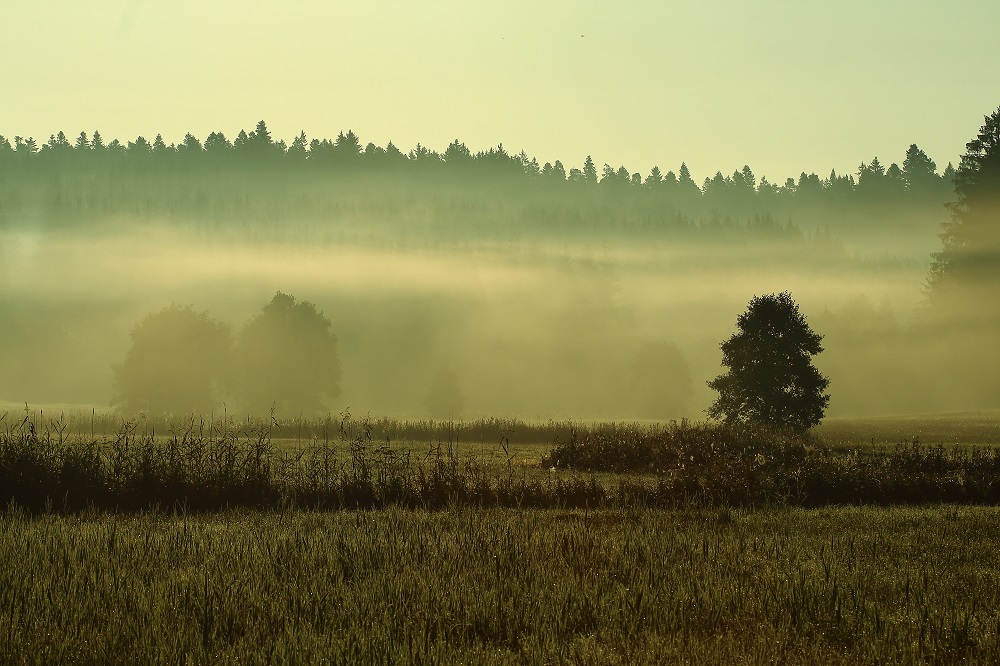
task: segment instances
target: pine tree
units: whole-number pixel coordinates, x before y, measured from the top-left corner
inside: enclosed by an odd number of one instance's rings
[[[988,297],[987,302],[980,304],[995,309],[997,284],[1000,277],[1000,108],[994,113],[987,117],[976,138],[969,142],[954,177],[956,200],[949,205],[951,220],[944,225],[941,250],[934,254],[928,284],[929,295],[953,302],[955,288],[968,295],[972,289]]]
[[[589,154],[586,158],[582,172],[583,181],[589,184],[596,184],[598,180],[597,170],[592,158]]]

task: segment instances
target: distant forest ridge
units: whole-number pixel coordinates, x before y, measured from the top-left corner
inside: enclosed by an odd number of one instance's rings
[[[540,164],[524,152],[512,154],[501,146],[474,153],[457,139],[441,154],[420,144],[405,154],[390,142],[385,148],[363,141],[351,130],[332,139],[308,139],[303,132],[289,144],[273,140],[264,120],[252,132],[240,131],[233,141],[216,131],[202,141],[189,133],[179,145],[166,144],[160,134],[151,142],[142,137],[126,143],[83,132],[72,142],[60,131],[41,146],[33,139],[0,137],[0,224],[63,227],[110,219],[164,221],[214,235],[262,240],[284,238],[319,242],[430,243],[493,240],[643,238],[643,242],[691,237],[745,241],[749,239],[801,238],[802,232],[835,233],[837,238],[872,252],[924,257],[935,248],[940,225],[948,219],[945,205],[954,199],[954,169],[950,163],[940,174],[934,161],[915,145],[909,147],[902,165],[885,166],[876,158],[859,166],[857,174],[803,174],[780,185],[755,176],[748,165],[728,176],[720,172],[698,185],[683,162],[676,173],[655,167],[646,176],[609,165],[599,168],[589,156],[578,169],[559,162]]]
[[[340,132],[336,139],[308,139],[303,131],[289,146],[282,140],[273,140],[264,120],[259,121],[253,131],[241,130],[232,142],[221,132],[212,132],[202,141],[188,132],[180,144],[166,144],[159,133],[152,142],[141,136],[122,144],[117,138],[106,143],[98,130],[89,136],[83,131],[72,143],[62,131],[50,136],[48,141],[40,145],[34,138],[15,136],[12,142],[0,134],[0,163],[7,167],[25,165],[25,160],[50,164],[64,162],[78,164],[81,157],[91,158],[85,165],[93,168],[99,158],[126,159],[131,167],[141,163],[206,164],[239,164],[256,167],[305,164],[318,168],[350,168],[361,171],[403,168],[414,171],[462,172],[492,176],[504,175],[549,183],[567,182],[611,187],[622,186],[669,189],[707,197],[755,192],[758,196],[810,196],[826,190],[830,195],[852,194],[877,197],[938,195],[951,192],[955,170],[950,162],[940,175],[935,162],[914,143],[908,148],[902,165],[883,165],[876,156],[871,162],[860,164],[856,174],[838,175],[833,169],[827,177],[802,172],[797,180],[789,177],[783,184],[769,182],[765,176],[758,181],[748,165],[728,176],[718,172],[698,186],[684,162],[676,172],[654,166],[647,175],[606,164],[600,170],[589,155],[582,166],[567,168],[560,160],[542,165],[523,151],[509,154],[502,146],[474,153],[457,139],[440,153],[420,144],[405,154],[391,142],[384,148],[370,142],[364,145],[354,131]]]

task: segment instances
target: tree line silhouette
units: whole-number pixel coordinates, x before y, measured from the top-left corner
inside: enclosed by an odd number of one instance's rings
[[[42,144],[30,137],[0,138],[0,171],[9,188],[0,187],[0,216],[29,206],[77,218],[88,214],[121,213],[140,216],[162,213],[216,217],[247,214],[260,219],[292,215],[327,219],[348,214],[383,216],[414,208],[412,199],[436,195],[432,208],[462,208],[455,213],[467,219],[478,213],[476,199],[494,209],[497,204],[488,197],[517,195],[530,201],[508,217],[517,217],[526,227],[585,227],[588,221],[603,228],[656,228],[705,220],[718,226],[740,221],[808,220],[817,227],[844,228],[890,224],[897,219],[932,218],[927,228],[940,224],[944,206],[953,196],[955,170],[950,163],[940,174],[936,163],[914,143],[907,150],[902,165],[884,165],[877,157],[859,166],[856,174],[802,174],[779,183],[757,177],[748,165],[728,176],[720,171],[698,183],[683,161],[676,172],[654,166],[647,175],[606,164],[599,168],[589,155],[580,167],[568,167],[558,160],[541,164],[534,157],[497,147],[475,152],[456,139],[442,153],[419,144],[405,153],[391,142],[384,147],[364,142],[352,131],[340,132],[335,139],[308,138],[303,131],[288,144],[272,137],[263,119],[249,132],[242,129],[232,141],[221,132],[212,132],[202,141],[189,132],[179,144],[167,144],[160,133],[151,141],[141,136],[132,141],[106,141],[99,131],[81,133],[72,141],[61,131]],[[568,210],[553,210],[552,204],[573,201]],[[395,200],[385,194],[391,189],[404,196]]]

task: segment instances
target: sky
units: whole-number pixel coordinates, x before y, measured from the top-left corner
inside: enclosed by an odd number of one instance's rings
[[[457,138],[476,151],[502,143],[507,150],[574,167],[591,154],[595,162],[646,174],[653,165],[676,171],[686,161],[696,179],[748,166],[776,183],[801,172],[854,173],[862,161],[901,162],[908,145],[917,143],[942,167],[958,158],[987,115],[1000,106],[1000,42],[993,37],[1000,24],[1000,4],[994,0],[842,0],[838,2],[715,0],[600,0],[474,0],[368,0],[259,2],[254,0],[5,0],[0,60],[4,65],[4,92],[0,94],[0,135],[45,138],[61,130],[71,137],[98,129],[106,140],[161,135],[169,143],[219,130],[231,137],[265,119],[275,138],[289,141],[301,131],[322,139],[352,128],[364,142],[393,143],[405,151],[419,143],[440,151]]]

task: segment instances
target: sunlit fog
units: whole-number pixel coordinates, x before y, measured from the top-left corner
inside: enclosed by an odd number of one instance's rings
[[[8,404],[183,411],[184,405],[132,402],[115,369],[123,365],[144,318],[170,308],[188,311],[226,333],[215,352],[177,344],[153,353],[175,370],[203,352],[192,368],[219,367],[212,377],[190,380],[205,385],[205,395],[190,408],[311,415],[344,411],[404,417],[663,420],[702,417],[713,396],[706,383],[720,372],[720,343],[733,332],[737,316],[755,295],[790,291],[826,348],[814,362],[831,379],[829,415],[897,413],[989,406],[994,396],[990,381],[965,372],[977,363],[967,344],[985,334],[968,325],[954,330],[928,314],[927,278],[953,196],[953,168],[943,169],[915,145],[887,168],[877,158],[852,175],[807,176],[775,186],[748,169],[695,181],[685,165],[635,175],[609,166],[545,164],[499,149],[473,154],[458,141],[441,151],[363,145],[352,133],[324,143],[301,136],[290,148],[273,141],[263,123],[232,144],[221,134],[172,147],[144,140],[106,147],[104,138],[53,139],[37,153],[18,144],[2,156],[8,176],[0,187],[2,264],[0,340],[8,350],[0,365],[0,398]],[[246,373],[271,364],[308,382],[313,370],[276,357],[308,343],[292,336],[229,357],[243,330],[277,294],[314,309],[317,321],[327,321],[332,359],[326,388],[302,405],[289,402],[275,375]],[[261,383],[252,399],[241,385]]]

